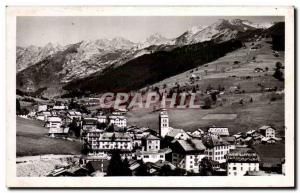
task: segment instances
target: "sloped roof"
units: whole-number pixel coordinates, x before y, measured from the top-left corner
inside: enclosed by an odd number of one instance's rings
[[[62,121],[60,117],[54,116],[50,116],[52,117],[48,117],[47,120],[49,122],[61,122]]]
[[[168,133],[165,135],[173,138],[175,137],[179,134],[181,133],[185,133],[186,135],[186,133],[183,129],[179,129],[171,128],[170,126],[170,129]]]
[[[219,146],[230,145],[229,142],[228,142],[220,137],[215,135],[211,135],[210,136],[206,136],[204,139],[203,137],[203,141],[206,147],[211,148],[216,147],[214,146]]]
[[[270,126],[265,125],[261,127],[260,126],[259,130],[265,130],[269,128],[271,128],[275,130],[274,128]]]
[[[145,139],[150,140],[159,140],[161,139],[151,134],[150,134],[146,136]]]
[[[175,152],[186,153],[190,153],[201,152],[205,150],[206,148],[202,142],[202,140],[197,139],[193,139],[191,140],[177,140],[173,147],[173,151]]]

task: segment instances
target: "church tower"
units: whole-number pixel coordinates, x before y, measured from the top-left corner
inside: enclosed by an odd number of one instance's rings
[[[161,113],[160,111],[159,120],[159,133],[160,137],[164,138],[167,133],[168,133],[169,129],[169,118],[167,112],[168,111],[162,111]]]

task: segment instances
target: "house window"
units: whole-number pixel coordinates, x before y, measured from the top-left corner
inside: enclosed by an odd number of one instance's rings
[[[149,158],[149,155],[144,155],[144,158]]]
[[[233,167],[233,170],[236,170],[236,167]]]
[[[161,155],[160,154],[160,158],[163,158],[165,156]]]

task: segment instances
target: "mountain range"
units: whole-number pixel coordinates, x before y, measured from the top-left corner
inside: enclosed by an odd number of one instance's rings
[[[214,44],[220,44],[228,41],[237,39],[250,32],[260,32],[273,24],[256,24],[249,21],[240,19],[228,20],[221,19],[208,26],[197,26],[188,30],[176,38],[168,39],[157,33],[150,36],[144,42],[136,43],[121,37],[117,37],[112,39],[84,40],[75,44],[63,46],[56,44],[49,43],[43,47],[32,46],[26,47],[17,47],[17,89],[27,92],[34,92],[41,89],[45,91],[42,93],[49,96],[67,93],[71,91],[62,88],[71,88],[67,86],[81,80],[94,79],[88,77],[95,77],[100,76],[124,65],[147,55],[152,55],[158,52],[166,53],[171,52],[176,49],[195,44],[199,46],[203,49],[201,43],[210,42]]]

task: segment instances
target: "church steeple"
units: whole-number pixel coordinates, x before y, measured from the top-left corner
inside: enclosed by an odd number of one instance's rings
[[[169,130],[169,119],[167,111],[162,111],[161,113],[160,111],[159,120],[159,133],[162,138],[165,137],[165,136]]]

